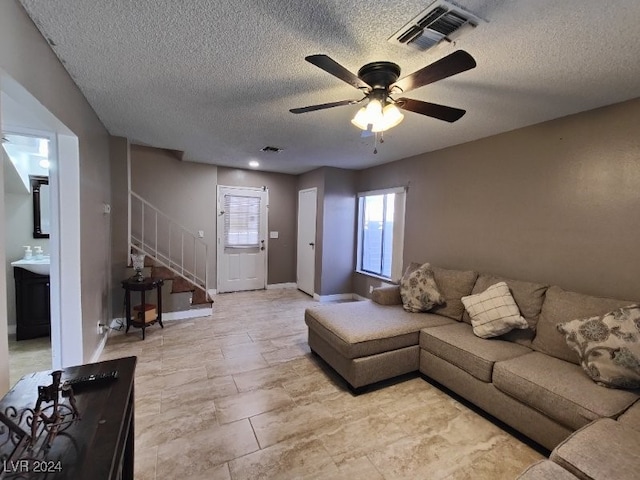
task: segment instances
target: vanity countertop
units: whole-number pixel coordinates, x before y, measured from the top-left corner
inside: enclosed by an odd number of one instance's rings
[[[41,259],[23,259],[12,262],[11,265],[15,267],[19,267],[34,273],[42,275],[50,275],[50,256],[45,256]]]

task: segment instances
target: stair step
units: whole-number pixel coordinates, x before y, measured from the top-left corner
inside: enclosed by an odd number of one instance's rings
[[[151,274],[152,277],[162,278],[164,280],[171,280],[172,282],[171,293],[178,293],[193,292],[191,304],[193,305],[212,304],[212,300],[208,299],[205,291],[197,287],[191,282],[176,274],[167,267],[152,265]]]

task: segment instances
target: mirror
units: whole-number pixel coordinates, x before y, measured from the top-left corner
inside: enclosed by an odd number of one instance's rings
[[[33,238],[50,238],[50,206],[49,179],[45,176],[30,176],[33,202]]]

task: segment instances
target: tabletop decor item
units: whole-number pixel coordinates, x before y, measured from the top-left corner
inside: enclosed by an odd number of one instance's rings
[[[144,278],[142,271],[144,267],[144,262],[145,254],[139,253],[132,253],[131,255],[132,265],[136,273],[134,277],[132,277],[135,281],[142,282]]]

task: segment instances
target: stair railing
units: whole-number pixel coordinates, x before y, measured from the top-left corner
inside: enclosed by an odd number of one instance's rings
[[[163,266],[202,289],[208,294],[209,278],[209,265],[208,246],[197,234],[175,221],[149,202],[133,191],[129,191],[129,246],[133,249],[150,257]]]

